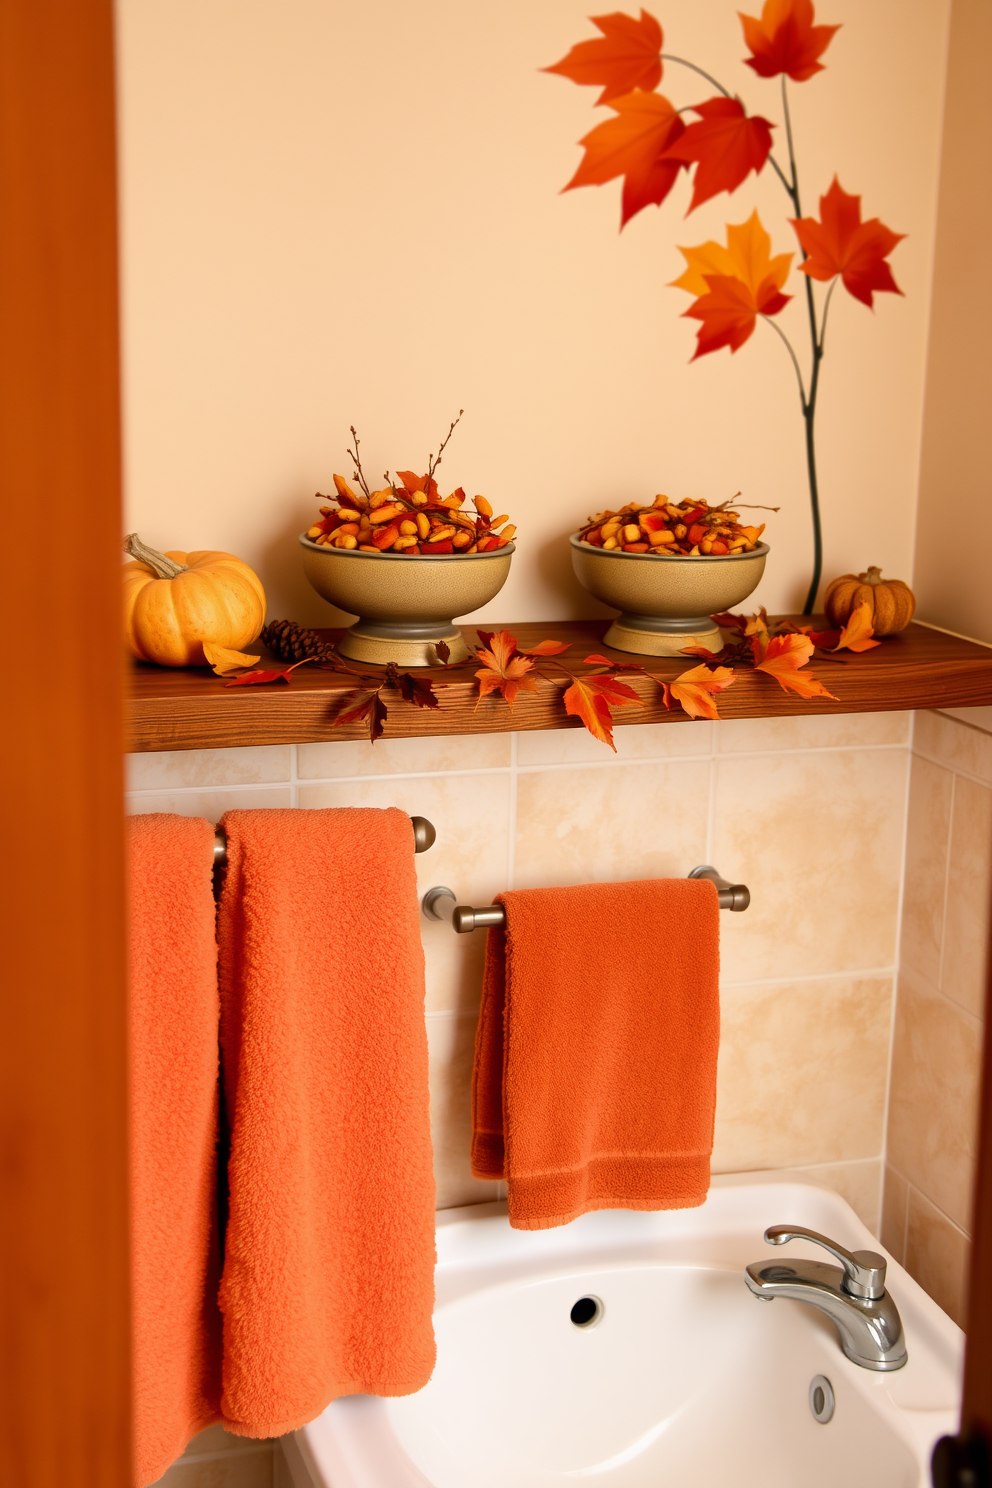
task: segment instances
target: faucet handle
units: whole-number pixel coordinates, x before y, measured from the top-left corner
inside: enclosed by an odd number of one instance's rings
[[[796,1239],[807,1240],[824,1248],[839,1262],[844,1272],[842,1290],[854,1297],[864,1300],[877,1300],[885,1296],[886,1261],[879,1253],[866,1250],[851,1252],[824,1235],[800,1226],[777,1225],[767,1228],[763,1236],[767,1244],[780,1245]]]

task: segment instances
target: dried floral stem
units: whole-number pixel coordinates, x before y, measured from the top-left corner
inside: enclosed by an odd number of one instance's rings
[[[457,418],[450,424],[448,432],[442,441],[436,458],[431,454],[429,460],[427,477],[428,483],[433,476],[434,472],[441,462],[443,452],[454,431],[464,414],[464,409],[461,409]]]
[[[355,449],[346,448],[346,452],[353,462],[354,466],[354,477],[360,485],[366,497],[371,498],[371,493],[362,469],[359,452],[360,441],[354,425],[349,428],[355,444]]]

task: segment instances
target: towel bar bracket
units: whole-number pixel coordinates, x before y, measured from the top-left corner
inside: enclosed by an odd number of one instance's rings
[[[505,910],[502,905],[494,904],[482,907],[459,905],[454,891],[445,886],[435,886],[425,892],[422,902],[423,913],[428,919],[450,923],[456,933],[465,934],[481,928],[505,924]],[[711,865],[700,865],[689,874],[689,878],[706,879],[713,883],[717,889],[720,908],[736,912],[744,911],[750,903],[750,891],[745,885],[733,884],[726,880]]]
[[[410,817],[414,835],[414,847],[417,854],[427,851],[436,842],[436,829],[429,820],[420,816]],[[227,837],[221,829],[215,830],[213,853],[214,869],[226,867],[227,857]]]

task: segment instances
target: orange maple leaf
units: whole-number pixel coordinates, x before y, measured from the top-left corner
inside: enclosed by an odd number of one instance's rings
[[[742,183],[750,171],[761,172],[771,150],[771,122],[760,116],[748,116],[738,99],[717,97],[691,107],[700,117],[665,149],[666,159],[697,165],[690,211],[722,190],[732,192]]]
[[[847,291],[872,309],[874,292],[902,293],[895,281],[886,258],[906,235],[894,233],[876,218],[861,223],[861,198],[844,192],[836,175],[829,191],[820,198],[820,219],[804,218],[791,221],[807,258],[799,267],[807,276],[820,281],[828,281],[840,275]]]
[[[745,223],[727,225],[727,247],[712,240],[692,248],[679,248],[686,261],[686,270],[673,284],[699,296],[685,315],[703,322],[697,333],[697,348],[693,360],[729,344],[732,354],[752,335],[758,314],[776,315],[792,298],[780,293],[792,263],[793,254],[770,255],[771,241],[755,210]]]
[[[495,635],[486,636],[490,645],[476,649],[474,657],[483,662],[483,667],[475,673],[480,685],[480,701],[493,691],[499,691],[511,709],[519,691],[535,691],[537,687],[536,679],[528,675],[535,663],[527,658],[516,654],[517,645],[516,638],[505,630]]]
[[[663,31],[656,18],[642,9],[639,20],[620,12],[590,18],[603,36],[576,44],[562,61],[541,70],[561,75],[581,85],[604,85],[596,104],[607,103],[637,88],[649,92],[656,88],[662,77],[663,69],[660,55],[663,43]]]
[[[805,698],[821,696],[835,699],[817,678],[811,675],[800,675],[798,669],[806,665],[814,649],[813,643],[807,635],[795,633],[765,639],[757,634],[753,641],[756,659],[755,670],[763,672],[775,678],[783,688]]]
[[[718,719],[719,716],[714,695],[728,688],[737,678],[732,669],[724,667],[711,668],[701,664],[683,673],[672,684],[662,684],[665,706],[670,709],[673,697],[691,718]]]
[[[871,606],[866,602],[862,602],[855,609],[842,630],[833,650],[848,649],[856,653],[871,649],[881,644],[880,640],[874,638],[872,613]]]
[[[586,728],[594,737],[616,749],[613,739],[613,722],[611,706],[643,706],[643,702],[633,688],[615,677],[598,675],[575,679],[563,695],[566,712],[570,715],[579,717]]]
[[[532,656],[547,656],[560,654],[570,649],[570,643],[561,642],[547,639],[529,647],[517,647],[521,654]]]
[[[623,175],[621,230],[629,219],[649,204],[660,204],[669,193],[683,164],[665,156],[668,146],[685,132],[685,125],[670,101],[660,94],[635,90],[609,105],[618,116],[601,123],[580,141],[586,153],[575,174],[563,190],[585,185],[599,185]]]
[[[746,62],[760,77],[769,78],[786,72],[795,82],[808,80],[824,67],[819,59],[840,26],[814,26],[814,8],[811,0],[765,0],[760,19],[740,13],[745,41],[752,55]]]

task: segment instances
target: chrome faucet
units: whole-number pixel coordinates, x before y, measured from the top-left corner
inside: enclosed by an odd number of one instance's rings
[[[823,1235],[801,1227],[780,1225],[768,1228],[763,1237],[768,1244],[780,1245],[795,1239],[805,1239],[825,1248],[840,1264],[840,1268],[813,1261],[798,1260],[793,1265],[752,1263],[746,1267],[745,1282],[754,1295],[765,1301],[784,1298],[806,1303],[827,1315],[837,1326],[843,1353],[857,1365],[875,1371],[893,1371],[902,1368],[908,1360],[901,1320],[896,1306],[884,1286],[886,1263],[882,1255],[866,1250],[850,1252]]]

